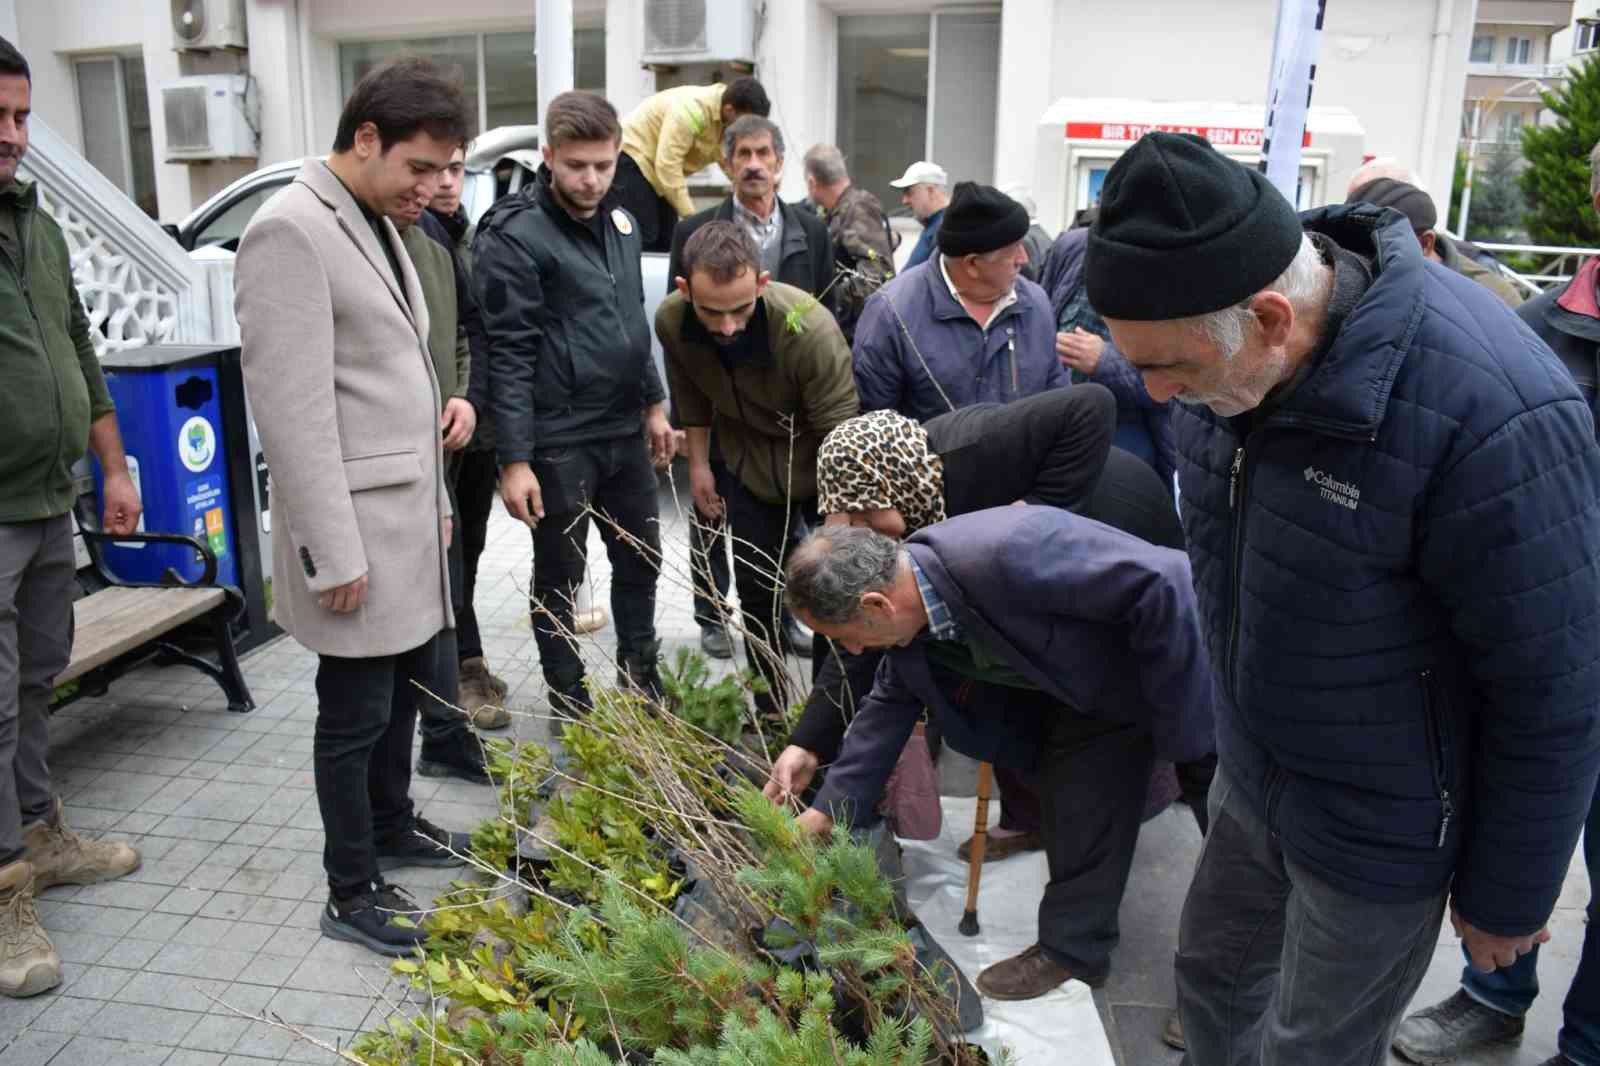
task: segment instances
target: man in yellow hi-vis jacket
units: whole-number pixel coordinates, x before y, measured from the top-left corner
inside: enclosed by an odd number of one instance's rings
[[[686,186],[686,177],[713,163],[721,163],[723,129],[743,114],[769,115],[770,102],[763,86],[753,77],[742,77],[728,84],[682,86],[656,93],[641,103],[622,120],[623,138],[614,186],[623,204],[638,222],[644,251],[668,252],[675,222],[695,211]]]

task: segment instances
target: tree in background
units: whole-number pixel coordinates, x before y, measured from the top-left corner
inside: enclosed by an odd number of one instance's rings
[[[1509,243],[1520,243],[1526,235],[1523,227],[1528,208],[1520,186],[1518,170],[1518,153],[1514,147],[1506,145],[1487,152],[1483,167],[1475,174],[1473,196],[1469,212],[1467,236],[1469,240]]]
[[[1525,220],[1531,242],[1547,246],[1600,247],[1600,222],[1591,206],[1589,153],[1600,138],[1600,53],[1573,67],[1559,93],[1541,93],[1542,105],[1557,117],[1552,124],[1527,127],[1522,132],[1524,158],[1530,163],[1518,180],[1529,208]],[[1477,199],[1475,195],[1472,216],[1477,214]]]
[[[1466,150],[1458,145],[1454,164],[1449,206],[1447,216],[1441,219],[1441,224],[1453,233],[1458,218],[1465,184],[1468,158]]]

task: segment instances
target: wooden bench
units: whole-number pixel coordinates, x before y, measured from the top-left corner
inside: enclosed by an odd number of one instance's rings
[[[106,534],[92,530],[82,511],[77,514],[80,531],[98,584],[105,586],[74,602],[75,633],[71,661],[54,682],[57,688],[76,680],[79,686],[62,703],[83,695],[102,695],[113,679],[147,662],[190,665],[213,678],[227,695],[229,711],[244,712],[255,708],[237,659],[230,623],[239,617],[245,604],[239,589],[216,583],[217,561],[209,546],[195,537],[164,533]],[[181,544],[197,552],[205,563],[199,580],[187,583],[170,567],[160,583],[124,583],[105,567],[102,548],[109,543]],[[216,647],[216,662],[186,650],[175,641],[181,639],[205,638]]]

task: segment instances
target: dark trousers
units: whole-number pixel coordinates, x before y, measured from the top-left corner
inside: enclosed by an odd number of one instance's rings
[[[1210,793],[1210,827],[1182,913],[1175,969],[1178,1001],[1191,1066],[1382,1066],[1389,1062],[1389,1044],[1405,1008],[1415,994],[1431,962],[1444,915],[1446,891],[1412,903],[1378,903],[1352,896],[1324,881],[1281,848],[1279,839],[1226,772],[1219,771]]]
[[[769,692],[756,697],[756,709],[764,714],[789,706],[804,694],[794,691],[782,664],[785,658],[782,605],[781,578],[789,547],[806,524],[806,515],[815,513],[815,500],[792,500],[787,503],[771,503],[755,496],[721,464],[714,464],[718,491],[725,503],[725,521],[733,541],[733,575],[738,589],[747,665],[768,683]]]
[[[584,577],[590,506],[604,518],[599,527],[611,566],[611,608],[618,641],[618,657],[642,656],[653,661],[657,650],[654,621],[660,542],[656,476],[641,432],[612,440],[541,450],[534,455],[533,468],[540,483],[546,514],[533,532],[535,554],[532,620],[545,680],[554,690],[567,691],[583,680],[585,669],[572,639],[573,600]]]
[[[325,833],[324,862],[332,890],[339,896],[378,879],[375,844],[409,831],[414,816],[409,794],[412,743],[419,703],[442,691],[453,672],[442,669],[440,636],[436,635],[420,646],[399,655],[354,658],[321,655],[315,682],[319,707],[314,740],[314,780]]]
[[[439,758],[456,747],[457,738],[468,732],[467,717],[458,709],[459,688],[458,634],[454,628],[442,630],[437,638],[440,650],[436,685],[430,689],[440,698],[420,700],[418,707],[419,729],[422,739],[422,755],[428,758]],[[447,480],[454,515],[452,537],[446,552],[446,561],[451,590],[452,615],[458,617],[463,607],[464,555],[459,524],[460,507],[452,484]]]
[[[479,561],[486,544],[487,530],[497,486],[498,470],[493,450],[470,448],[460,454],[455,464],[456,538],[461,547],[462,561],[461,602],[455,614],[459,659],[464,660],[483,656],[482,640],[474,606],[474,599]]]
[[[694,619],[702,629],[725,626],[727,608],[726,599],[731,586],[731,574],[728,558],[726,525],[720,522],[712,523],[696,511],[690,524],[689,537],[694,593]]]
[[[678,219],[676,210],[649,183],[635,161],[625,151],[618,156],[613,186],[622,204],[634,217],[639,227],[644,252],[670,252],[674,227]]]
[[[0,525],[0,866],[21,858],[24,852],[22,825],[52,817],[54,804],[49,767],[48,706],[53,693],[53,679],[70,661],[74,631],[73,597],[76,566],[73,549],[73,520],[69,514],[43,520]]]
[[[1028,774],[1022,771],[995,766],[994,775],[1001,804],[1000,827],[1013,832],[1039,832],[1042,827],[1042,809],[1039,797]],[[1208,830],[1207,798],[1217,763],[1217,756],[1213,754],[1195,762],[1176,764],[1175,768],[1183,800],[1190,809],[1203,837]]]
[[[1056,705],[1056,715],[1031,778],[1038,791],[1049,879],[1038,912],[1039,941],[1044,955],[1091,978],[1105,975],[1120,934],[1117,918],[1136,847],[1145,793],[1155,755],[1150,732],[1130,725],[1093,720]]]

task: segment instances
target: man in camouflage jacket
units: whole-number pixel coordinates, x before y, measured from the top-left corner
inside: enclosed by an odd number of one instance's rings
[[[819,143],[807,152],[804,160],[808,192],[827,221],[838,274],[833,283],[834,305],[838,322],[847,340],[853,341],[854,328],[868,297],[894,275],[892,236],[879,199],[868,190],[853,185],[838,147]]]

